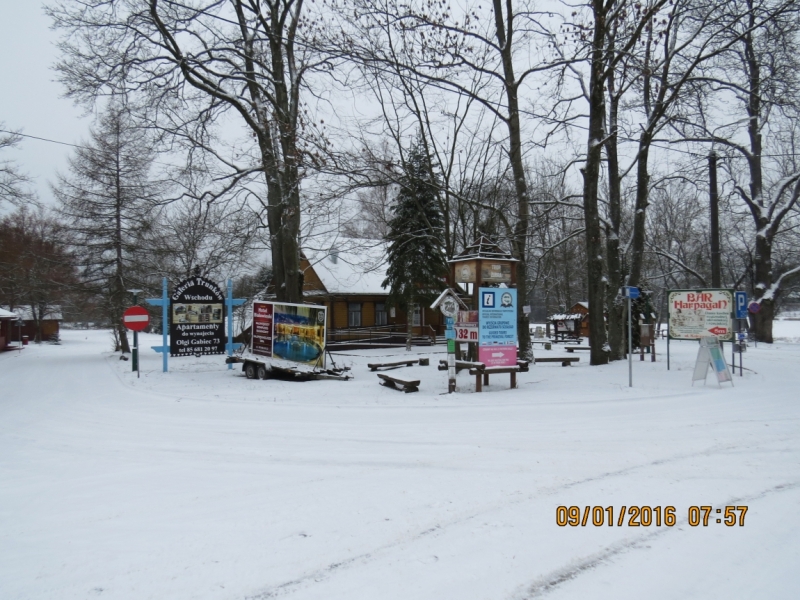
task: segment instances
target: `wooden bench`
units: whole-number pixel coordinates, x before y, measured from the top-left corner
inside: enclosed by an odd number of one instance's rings
[[[456,373],[460,372],[462,370],[474,368],[482,368],[485,364],[478,362],[456,360]],[[446,371],[448,369],[447,360],[439,360],[438,370],[442,371]]]
[[[560,362],[563,367],[571,366],[569,365],[574,362],[579,362],[580,358],[578,357],[544,357],[540,358],[534,358],[535,363]]]
[[[422,366],[426,366],[430,363],[428,358],[421,358],[419,359],[412,359],[399,361],[388,363],[371,363],[367,365],[371,371],[376,371],[382,369],[393,369],[403,367],[409,367],[418,364]]]
[[[540,340],[533,339],[535,340],[531,340],[532,345],[533,344],[542,344],[545,350],[551,350],[552,346],[552,342],[549,340],[544,340],[538,339]]]
[[[393,389],[401,390],[407,393],[418,392],[418,388],[421,380],[405,380],[385,374],[379,372],[378,377],[384,381],[380,384]]]
[[[588,346],[567,345],[563,347],[567,352],[571,353],[576,350],[584,350],[588,351],[592,349]]]
[[[476,392],[482,392],[482,385],[489,385],[489,376],[495,374],[510,373],[510,389],[514,389],[517,387],[516,382],[516,375],[520,370],[520,366],[517,365],[512,367],[475,367],[470,369],[469,374],[476,376]]]

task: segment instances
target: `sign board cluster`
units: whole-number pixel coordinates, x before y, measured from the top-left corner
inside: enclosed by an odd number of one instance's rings
[[[326,317],[326,307],[322,306],[260,301],[254,301],[253,308],[252,342],[251,349],[252,354],[325,368]]]

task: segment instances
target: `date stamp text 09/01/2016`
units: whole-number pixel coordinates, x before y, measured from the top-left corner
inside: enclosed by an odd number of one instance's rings
[[[676,510],[674,506],[622,506],[618,511],[612,506],[585,506],[582,511],[580,506],[558,506],[556,510],[556,524],[561,527],[570,526],[631,526],[635,527],[664,526],[671,527],[677,524]],[[709,505],[688,507],[687,523],[694,528],[700,525],[706,527],[710,524],[723,524],[729,527],[744,525],[747,506],[726,506],[719,509]]]

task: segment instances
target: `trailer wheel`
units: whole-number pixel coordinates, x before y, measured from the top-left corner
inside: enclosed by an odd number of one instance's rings
[[[257,370],[255,364],[251,362],[246,362],[244,369],[246,378],[251,379],[255,379],[257,375]]]
[[[269,378],[269,373],[265,365],[259,365],[257,372],[258,378],[262,380],[265,380]]]

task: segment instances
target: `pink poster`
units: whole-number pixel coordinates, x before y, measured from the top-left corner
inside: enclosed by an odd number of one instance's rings
[[[511,346],[505,345],[503,346],[497,345],[495,346],[479,346],[479,361],[483,363],[488,367],[498,367],[515,366],[517,363],[517,351],[516,346]]]

